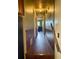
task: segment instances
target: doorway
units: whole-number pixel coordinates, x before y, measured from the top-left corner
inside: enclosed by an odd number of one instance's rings
[[[37,18],[37,28],[38,32],[44,31],[43,30],[43,18]]]

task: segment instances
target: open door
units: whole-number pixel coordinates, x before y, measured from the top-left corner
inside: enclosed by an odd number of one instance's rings
[[[23,20],[21,16],[18,16],[18,59],[24,59],[24,52],[23,39],[23,29],[22,20]]]

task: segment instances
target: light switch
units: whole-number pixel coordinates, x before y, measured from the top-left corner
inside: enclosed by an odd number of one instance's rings
[[[57,35],[58,39],[60,35],[58,32]]]

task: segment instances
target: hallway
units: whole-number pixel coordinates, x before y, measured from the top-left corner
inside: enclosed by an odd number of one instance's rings
[[[52,48],[51,47],[50,43],[47,38],[45,34],[44,36],[44,32],[38,32],[37,38],[35,39],[34,40],[32,45],[30,49],[30,52],[29,50],[26,56],[28,56],[25,58],[30,59],[28,58],[34,59],[32,58],[37,59],[54,59],[54,52]],[[48,33],[48,35],[49,35],[49,34]],[[53,48],[54,48],[54,47],[53,46]]]
[[[18,11],[18,15],[20,15],[23,19],[22,18],[23,23],[22,21],[23,27],[23,37],[24,55],[23,54],[24,58],[25,59],[55,59],[56,57],[56,55],[54,55],[60,51],[59,46],[58,40],[60,40],[60,16],[59,18],[60,14],[59,2],[56,1],[58,0],[19,0],[19,4],[18,9],[19,7]],[[52,30],[52,27],[54,27],[54,30]],[[21,47],[20,49],[22,49]]]

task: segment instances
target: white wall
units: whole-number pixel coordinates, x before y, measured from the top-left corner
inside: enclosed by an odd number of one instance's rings
[[[61,0],[55,0],[55,32],[56,36],[60,49],[61,49],[60,45],[61,47]],[[57,53],[56,45],[55,48],[55,59],[61,59],[61,55],[58,51]],[[60,35],[60,37],[58,39],[57,34],[58,32]]]
[[[24,56],[27,52],[27,51],[26,48],[27,50],[26,39],[26,32],[24,31],[31,29],[35,28],[34,27],[33,14],[25,13],[25,16],[23,16],[23,34],[24,38],[23,36],[24,42]],[[25,59],[26,59],[26,58],[25,57]]]

